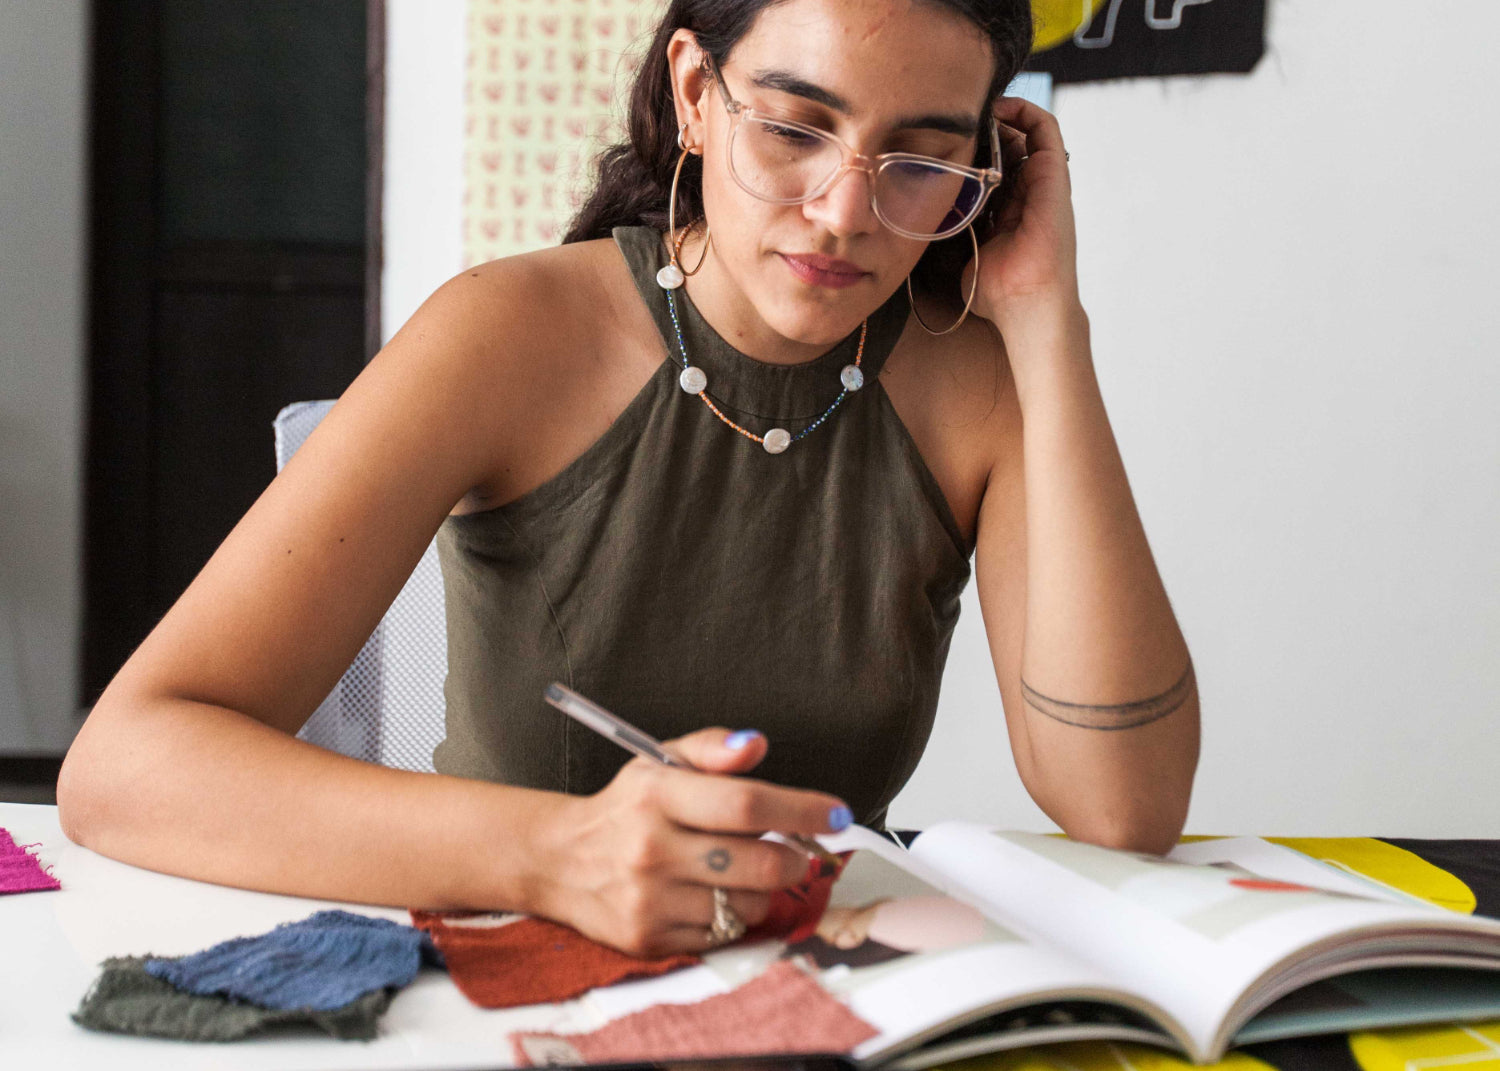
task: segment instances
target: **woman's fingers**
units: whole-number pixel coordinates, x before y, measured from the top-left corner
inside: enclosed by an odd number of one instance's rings
[[[1002,123],[999,128],[1002,144],[1002,160],[1005,167],[1013,166],[1017,161],[1025,158],[1027,154],[1027,142],[1026,135],[1022,132]]]
[[[770,893],[805,879],[809,865],[800,851],[759,836],[768,831],[805,834],[836,832],[852,823],[850,808],[829,794],[784,787],[731,774],[760,762],[768,747],[762,735],[712,728],[670,742],[671,754],[686,764],[667,766],[638,760],[628,763],[606,788],[577,804],[580,809],[563,827],[563,880],[554,896],[560,905],[552,914],[588,934],[635,955],[661,955],[676,951],[702,952],[708,946],[713,917],[713,888],[725,889],[732,909],[749,926],[764,919]]]
[[[722,773],[743,773],[757,765],[765,756],[768,746],[764,735],[755,730],[729,730],[721,727],[701,730],[664,743],[665,749],[694,769]]]
[[[666,951],[660,954],[699,953],[717,947],[722,943],[713,936],[714,900],[712,887],[688,885],[672,897],[674,908],[672,924],[663,929],[658,939]],[[750,929],[762,923],[769,913],[770,896],[766,893],[729,890],[727,896],[729,909]]]
[[[627,915],[618,924],[619,936],[604,938],[630,955],[649,958],[681,953],[699,953],[723,943],[711,936],[715,912],[713,887],[689,882],[673,882],[654,890],[649,914]],[[765,921],[770,909],[770,893],[726,888],[727,907],[749,929]]]
[[[677,857],[670,871],[680,879],[709,886],[766,891],[785,888],[796,884],[806,877],[809,865],[803,853],[772,841],[741,837],[693,833],[685,833],[673,847]]]
[[[657,939],[659,951],[652,952],[655,957],[686,954],[701,955],[725,944],[715,937],[708,925],[680,925],[664,931]]]
[[[852,822],[852,815],[844,802],[828,794],[785,788],[753,779],[716,777],[711,775],[744,772],[759,763],[767,754],[768,742],[758,730],[705,729],[668,742],[663,746],[693,769],[661,771],[663,810],[675,821],[690,828],[739,833],[761,833],[769,830],[808,834],[840,831]]]
[[[995,101],[994,112],[1001,123],[1014,128],[1022,133],[1026,140],[1025,150],[1028,155],[1043,151],[1055,151],[1061,155],[1065,152],[1060,127],[1054,115],[1031,102],[1019,97],[1000,97]]]
[[[656,780],[657,798],[664,815],[682,827],[711,832],[758,834],[772,830],[787,833],[815,834],[841,831],[853,822],[849,808],[837,798],[821,792],[787,788],[748,778],[732,777],[682,770],[665,769]]]
[[[713,890],[711,886],[686,884],[672,897],[673,909],[670,919],[673,925],[704,928],[711,926],[714,917]],[[756,926],[765,920],[769,912],[770,893],[741,890],[726,890],[728,906],[744,923],[747,928]]]

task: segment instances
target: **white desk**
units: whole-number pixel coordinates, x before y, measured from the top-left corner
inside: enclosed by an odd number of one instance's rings
[[[406,911],[249,892],[153,873],[110,860],[71,843],[61,832],[54,807],[0,803],[0,823],[19,844],[40,843],[36,853],[62,883],[61,891],[0,895],[0,1067],[64,1069],[193,1069],[480,1068],[512,1065],[509,1032],[561,1026],[563,1011],[557,1005],[489,1012],[469,1004],[443,971],[427,968],[393,999],[374,1042],[342,1041],[311,1032],[217,1044],[159,1040],[90,1032],[69,1018],[108,955],[185,954],[233,937],[256,934],[331,906],[410,924]]]

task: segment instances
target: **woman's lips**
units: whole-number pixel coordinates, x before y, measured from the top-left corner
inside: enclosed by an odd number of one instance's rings
[[[839,288],[853,285],[863,279],[869,273],[861,271],[834,271],[818,267],[813,264],[789,254],[779,253],[792,272],[804,281],[811,284]]]

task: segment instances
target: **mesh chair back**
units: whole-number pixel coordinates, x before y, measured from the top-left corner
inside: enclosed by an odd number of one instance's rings
[[[433,771],[432,751],[444,736],[444,680],[448,666],[442,581],[435,544],[429,544],[413,573],[344,675],[297,734],[301,738],[334,751],[382,765],[417,771]],[[278,473],[334,403],[324,400],[294,403],[282,409],[273,422]]]

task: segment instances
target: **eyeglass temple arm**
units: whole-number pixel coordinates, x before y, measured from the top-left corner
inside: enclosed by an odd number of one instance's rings
[[[731,97],[720,72],[717,63],[709,52],[703,49],[704,64],[711,75],[727,111],[733,114],[739,110],[740,104]]]

